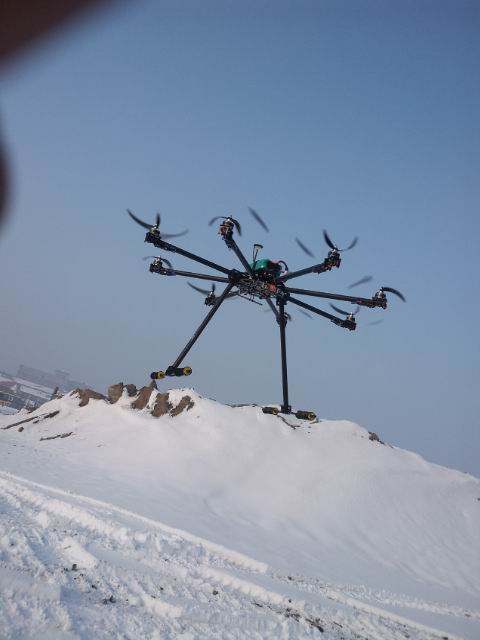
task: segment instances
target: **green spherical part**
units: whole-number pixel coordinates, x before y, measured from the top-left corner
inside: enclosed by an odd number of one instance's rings
[[[274,262],[269,259],[261,259],[249,264],[251,268],[254,272],[259,271],[267,271],[276,272],[281,270],[280,264]]]

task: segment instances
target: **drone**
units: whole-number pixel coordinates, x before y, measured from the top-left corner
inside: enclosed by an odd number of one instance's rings
[[[171,277],[183,277],[211,282],[211,289],[204,289],[188,283],[191,287],[205,296],[204,303],[210,309],[198,328],[173,363],[163,370],[150,373],[151,380],[192,375],[191,366],[182,366],[183,361],[223,303],[228,299],[241,298],[260,305],[265,303],[273,314],[279,327],[280,337],[283,402],[280,407],[270,406],[262,407],[263,413],[273,415],[284,414],[311,421],[316,419],[315,412],[303,410],[293,411],[289,403],[286,342],[286,325],[293,317],[284,309],[288,303],[307,315],[312,313],[327,319],[337,326],[353,332],[356,328],[356,316],[362,307],[387,309],[387,293],[392,293],[405,302],[405,298],[401,292],[391,287],[383,286],[370,298],[289,287],[290,281],[307,274],[321,274],[340,267],[342,253],[351,249],[357,244],[357,237],[344,249],[338,248],[324,229],[323,237],[329,249],[322,262],[291,272],[284,260],[275,261],[267,258],[258,258],[263,245],[254,244],[252,262],[248,261],[235,240],[235,234],[242,235],[241,223],[231,216],[216,216],[209,221],[209,227],[219,221],[218,234],[228,249],[236,255],[242,268],[228,268],[186,250],[167,240],[185,235],[189,230],[174,234],[167,234],[160,231],[161,221],[160,213],[156,217],[156,222],[152,225],[143,221],[127,209],[129,216],[138,224],[147,230],[144,241],[165,252],[175,253],[216,271],[219,275],[200,273],[174,269],[170,261],[161,256],[146,256],[153,259],[149,266],[150,273]],[[339,317],[302,300],[296,296],[304,296],[353,304],[357,307],[350,312],[330,304],[334,311],[344,317]],[[268,227],[258,213],[250,208],[250,214],[267,233]],[[314,257],[313,252],[296,237],[297,245],[310,257]],[[348,288],[368,282],[372,277],[366,276]],[[216,294],[216,283],[223,283],[225,287],[220,295]]]

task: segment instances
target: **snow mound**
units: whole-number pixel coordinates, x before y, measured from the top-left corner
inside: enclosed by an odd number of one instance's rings
[[[284,637],[306,637],[320,631],[313,623],[321,618],[301,600],[321,593],[343,606],[362,606],[371,615],[377,606],[390,621],[416,620],[411,637],[436,637],[430,626],[473,638],[479,637],[480,553],[480,481],[472,476],[429,463],[416,454],[386,445],[362,427],[347,421],[318,420],[311,422],[267,415],[257,406],[231,407],[202,397],[190,388],[161,393],[149,386],[138,391],[130,385],[117,387],[106,397],[74,393],[48,402],[31,414],[0,416],[2,470],[16,474],[6,482],[48,484],[51,497],[45,498],[45,488],[13,491],[35,511],[36,526],[45,528],[65,517],[82,531],[83,543],[72,534],[54,542],[63,561],[95,573],[100,566],[94,540],[105,535],[115,547],[126,544],[132,522],[139,517],[171,538],[164,549],[167,558],[180,538],[210,559],[201,571],[184,564],[184,580],[205,580],[255,602],[255,615],[269,615],[280,609],[285,620],[301,626],[302,632]],[[138,600],[152,615],[179,621],[185,614],[185,602],[175,597],[164,603],[136,588]],[[78,500],[102,501],[101,514],[77,515]],[[366,631],[367,638],[397,638],[397,631]],[[67,493],[54,497],[54,490],[78,494],[73,507]],[[258,637],[281,637],[277,625],[273,630]],[[295,592],[295,607],[288,607],[289,588]],[[141,535],[133,544],[137,554],[143,544]],[[216,637],[200,634],[191,637]]]

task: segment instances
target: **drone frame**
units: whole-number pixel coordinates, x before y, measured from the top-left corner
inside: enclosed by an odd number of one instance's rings
[[[397,291],[384,286],[370,298],[287,287],[286,282],[310,273],[324,273],[340,266],[341,261],[338,248],[327,242],[332,247],[324,261],[296,271],[283,273],[277,277],[271,276],[268,281],[254,271],[235,241],[233,235],[235,230],[240,231],[240,225],[233,217],[223,217],[218,231],[228,248],[235,253],[244,270],[230,269],[186,250],[165,240],[159,229],[159,224],[153,225],[146,233],[145,242],[153,244],[157,248],[167,252],[175,253],[219,272],[224,275],[213,275],[173,269],[167,260],[157,256],[150,266],[151,272],[166,276],[179,276],[226,284],[225,290],[217,297],[212,291],[205,300],[205,304],[212,307],[174,362],[163,371],[152,372],[150,376],[153,380],[162,379],[168,376],[189,376],[192,372],[191,366],[181,367],[182,362],[225,300],[237,295],[255,302],[254,297],[266,302],[274,314],[280,329],[282,384],[283,401],[281,407],[263,407],[263,412],[269,414],[292,414],[292,408],[289,402],[286,339],[286,327],[288,315],[285,310],[286,303],[290,303],[327,319],[336,325],[351,331],[356,329],[354,314],[350,314],[345,318],[340,318],[303,301],[293,295],[299,295],[352,303],[359,306],[387,309],[387,298],[383,290],[389,290],[398,295]],[[317,417],[312,411],[295,411],[296,418],[313,420]],[[131,216],[137,223],[141,222],[129,212]],[[239,291],[231,293],[236,286]],[[143,227],[148,227],[147,223],[142,223]],[[163,265],[164,260],[168,266]]]

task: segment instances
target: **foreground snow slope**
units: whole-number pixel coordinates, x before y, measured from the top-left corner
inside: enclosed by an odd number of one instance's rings
[[[427,462],[417,455],[371,440],[367,430],[345,421],[321,421],[314,424],[264,415],[258,407],[226,407],[188,391],[195,405],[176,416],[151,417],[148,406],[142,411],[132,409],[126,395],[113,406],[100,399],[80,408],[78,397],[69,396],[45,404],[32,415],[0,416],[0,506],[0,588],[7,606],[0,610],[0,637],[23,637],[38,631],[58,629],[58,637],[103,637],[266,638],[319,636],[335,638],[387,638],[480,637],[479,595],[480,591],[480,480]],[[174,407],[187,391],[169,392]],[[32,417],[37,419],[9,428],[11,424]],[[79,571],[67,571],[75,563]]]

